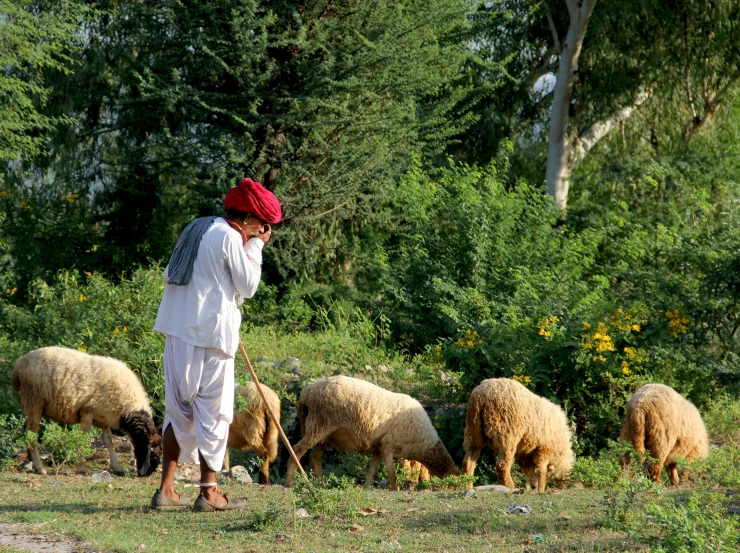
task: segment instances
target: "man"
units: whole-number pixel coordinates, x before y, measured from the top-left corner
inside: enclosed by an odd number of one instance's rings
[[[234,356],[238,348],[241,317],[239,305],[256,292],[261,276],[262,249],[271,237],[271,225],[280,221],[282,216],[279,200],[259,183],[247,178],[228,192],[224,200],[227,217],[208,217],[194,220],[181,234],[165,272],[166,286],[153,329],[166,335],[164,358],[166,412],[163,428],[163,449],[162,482],[151,502],[153,509],[177,509],[190,505],[190,497],[178,495],[174,488],[174,476],[178,462],[200,463],[200,493],[194,505],[194,511],[218,511],[244,508],[246,500],[230,499],[216,489],[216,472],[221,470],[227,445],[229,426],[233,419],[234,387]]]

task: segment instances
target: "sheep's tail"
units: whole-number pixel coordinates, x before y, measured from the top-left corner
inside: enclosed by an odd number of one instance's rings
[[[308,407],[302,400],[302,398],[299,398],[297,409],[297,414],[300,426],[301,432],[301,436],[304,437],[306,436],[306,428],[305,426],[306,422],[306,418],[308,415]]]
[[[465,454],[464,455],[462,467],[463,472],[468,475],[473,475],[475,470],[476,464],[480,456],[484,441],[482,404],[474,395],[469,401],[466,412],[466,422],[464,432],[464,440],[463,445]],[[472,487],[472,483],[468,483],[467,488]]]
[[[628,410],[624,426],[622,432],[622,439],[631,442],[634,448],[637,453],[642,453],[646,450],[645,445],[646,434],[645,419],[645,412],[641,409],[632,409]]]
[[[16,371],[15,370],[12,374],[12,385],[15,391],[18,392],[20,391],[20,379]]]

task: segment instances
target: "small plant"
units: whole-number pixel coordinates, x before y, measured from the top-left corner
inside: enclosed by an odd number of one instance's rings
[[[32,438],[31,443],[35,442],[35,434],[30,432],[31,436],[26,437],[23,431],[23,422],[21,418],[15,415],[0,415],[0,467],[6,467],[15,463],[17,458],[17,453],[28,446],[28,438]]]
[[[642,476],[636,480],[620,479],[616,488],[607,492],[604,498],[605,507],[603,515],[600,520],[602,526],[615,530],[629,532],[635,525],[641,514],[636,509],[638,501],[642,502],[643,498],[650,493],[661,491],[659,487],[646,477]]]
[[[363,490],[355,485],[353,480],[344,476],[339,478],[331,474],[324,480],[323,484],[313,483],[298,475],[298,484],[294,489],[297,505],[305,508],[312,514],[320,514],[328,517],[335,516],[350,518],[360,509],[369,505],[370,501],[368,494]]]
[[[645,522],[650,523],[637,526],[633,535],[645,543],[652,546],[654,553],[724,553],[737,552],[740,545],[740,523],[737,519],[726,516],[725,498],[719,494],[693,492],[686,501],[676,498],[664,504],[648,504],[645,508]]]
[[[84,460],[92,454],[93,450],[90,444],[90,436],[82,431],[77,425],[67,429],[55,423],[49,423],[46,427],[43,436],[43,442],[44,448],[50,453],[50,460],[57,474],[65,464],[69,463],[74,464]]]
[[[279,505],[272,504],[266,511],[253,513],[246,525],[249,530],[256,532],[275,526],[280,520],[283,513],[282,512]]]
[[[431,489],[432,491],[447,490],[455,490],[464,489],[469,484],[475,483],[475,475],[467,475],[463,474],[458,476],[451,476],[444,478],[440,478],[433,476],[428,481],[424,480],[420,480],[417,489]]]

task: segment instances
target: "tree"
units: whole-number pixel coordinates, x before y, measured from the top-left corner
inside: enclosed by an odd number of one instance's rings
[[[65,118],[49,116],[43,110],[51,92],[43,73],[50,70],[66,73],[71,71],[72,57],[78,44],[75,34],[76,25],[82,12],[81,7],[71,2],[60,2],[43,11],[35,3],[16,0],[0,0],[0,97],[0,162],[19,159],[38,154],[45,137],[44,133],[52,130],[58,124],[69,121]]]
[[[54,171],[55,202],[60,210],[71,193],[90,203],[88,222],[97,224],[86,249],[84,264],[114,273],[150,258],[165,259],[184,224],[194,216],[214,212],[226,190],[246,175],[260,179],[283,200],[285,220],[268,255],[268,264],[286,274],[348,279],[354,270],[350,261],[365,246],[353,236],[369,222],[382,224],[375,207],[416,152],[433,155],[472,121],[463,107],[468,90],[459,84],[462,63],[470,56],[464,40],[470,6],[462,0],[347,1],[275,1],[239,0],[194,2],[166,1],[159,3],[98,3],[102,15],[83,29],[87,43],[74,76],[56,75],[50,106],[77,120],[52,137],[53,155],[27,171]],[[27,264],[44,265],[38,257]]]
[[[479,42],[482,56],[505,64],[511,78],[506,90],[490,109],[504,128],[498,135],[513,134],[535,160],[534,167],[545,172],[547,190],[561,209],[566,207],[570,179],[577,167],[600,141],[616,128],[624,129],[627,120],[644,113],[633,125],[635,136],[641,135],[641,146],[658,151],[666,142],[683,148],[711,120],[740,80],[740,18],[737,0],[683,0],[667,5],[658,1],[632,2],[601,0],[533,2],[526,0],[504,0],[484,8],[508,15],[490,18],[491,24],[484,26]],[[546,162],[540,158],[544,143],[544,128],[550,129]],[[487,153],[489,160],[496,147],[493,143]]]

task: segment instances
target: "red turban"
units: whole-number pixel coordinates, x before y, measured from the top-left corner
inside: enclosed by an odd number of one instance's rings
[[[277,197],[271,192],[266,189],[259,183],[249,178],[244,178],[237,187],[230,189],[224,199],[224,207],[228,210],[236,210],[247,213],[252,213],[257,217],[266,223],[273,224],[280,222],[282,215],[280,203]]]

